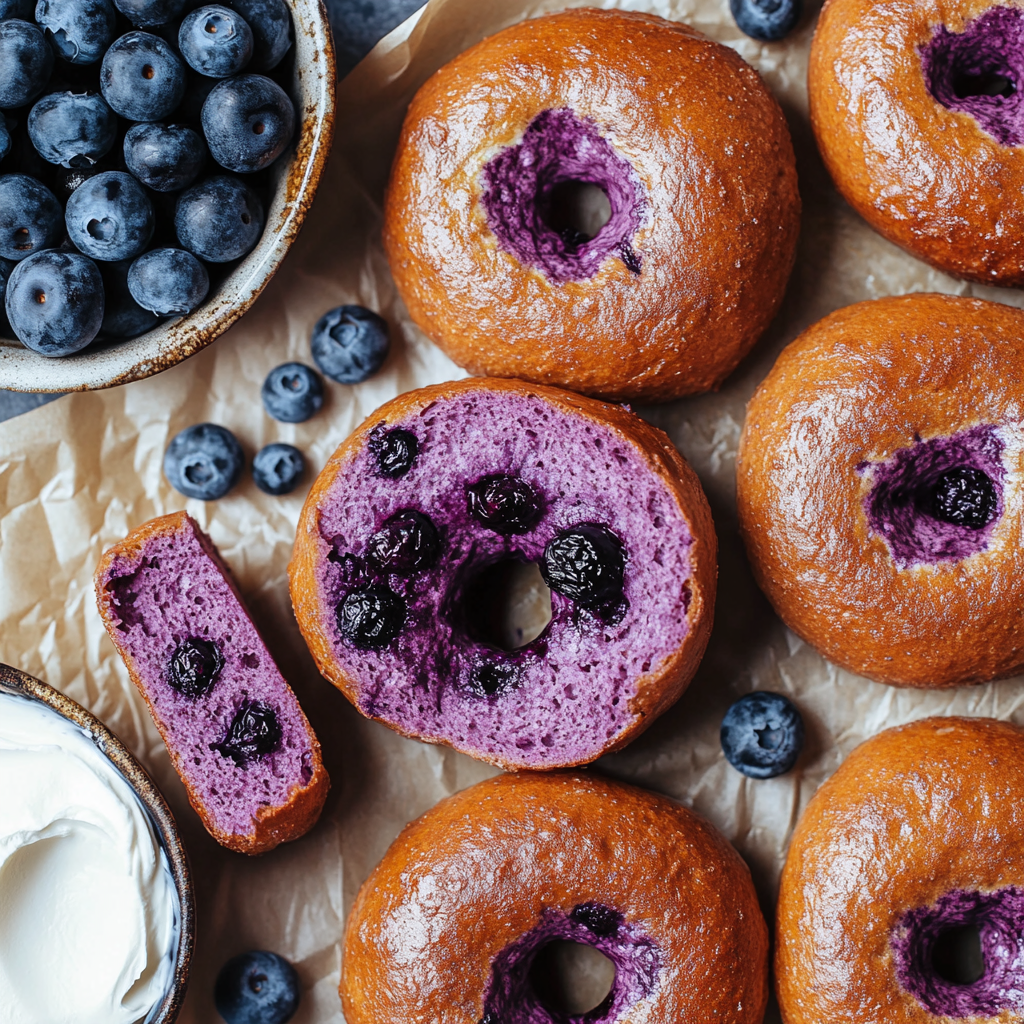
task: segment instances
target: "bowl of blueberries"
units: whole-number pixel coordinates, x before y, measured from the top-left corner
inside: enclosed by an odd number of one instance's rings
[[[332,139],[335,69],[330,27],[320,0],[0,0],[0,388],[27,391],[64,391],[108,387],[149,376],[173,365],[213,341],[249,308],[284,258],[313,199]]]

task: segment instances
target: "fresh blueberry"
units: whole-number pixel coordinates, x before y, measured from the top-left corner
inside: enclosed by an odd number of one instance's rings
[[[160,316],[184,315],[196,308],[205,298],[209,290],[209,279],[206,269],[194,255],[181,249],[162,248],[147,252],[134,261],[128,275],[128,286],[135,301],[141,306]]]
[[[253,460],[253,479],[259,489],[267,494],[280,495],[291,493],[297,486],[305,470],[305,460],[299,449],[287,444],[275,443],[266,446],[259,451]]]
[[[311,342],[313,358],[320,370],[329,378],[340,383],[353,384],[363,382],[378,371],[386,359],[389,349],[389,338],[387,322],[371,310],[355,305],[345,305],[330,310],[317,322],[313,330]]]
[[[165,475],[172,486],[186,497],[208,501],[222,498],[239,481],[245,461],[241,447],[232,433],[219,425],[203,423],[185,429],[172,440],[165,453],[163,466]]]
[[[125,161],[129,171],[143,184],[159,192],[177,191],[186,188],[194,182],[203,168],[206,156],[206,146],[200,135],[191,128],[184,125],[156,123],[144,123],[132,126],[125,135],[123,146]]]
[[[930,513],[941,521],[975,530],[981,529],[988,525],[996,515],[998,504],[998,495],[990,478],[982,471],[969,467],[956,467],[942,474],[932,489]]]
[[[488,475],[466,489],[468,510],[473,519],[487,528],[502,535],[522,534],[532,529],[540,518],[543,507],[540,496],[531,485],[519,477],[502,474]]]
[[[310,419],[323,405],[323,387],[319,376],[310,368],[302,363],[290,362],[277,367],[269,373],[262,386],[261,395],[265,411],[275,420],[288,423],[299,423]]]
[[[4,116],[0,111],[0,162],[4,159],[11,150],[12,144],[11,135]]]
[[[48,82],[54,63],[53,53],[41,29],[33,23],[16,19],[0,21],[0,108],[16,108],[27,104],[41,92]]]
[[[336,611],[337,624],[342,637],[358,649],[371,650],[381,649],[387,646],[400,634],[406,620],[406,605],[403,598],[384,585],[371,585],[351,591],[338,605]]]
[[[783,695],[765,691],[748,693],[730,707],[722,722],[720,736],[723,753],[731,765],[744,775],[759,779],[771,778],[789,771],[797,761],[804,742],[804,728],[801,716],[795,705]]]
[[[737,25],[745,34],[757,40],[769,42],[781,40],[797,25],[801,14],[801,0],[730,0],[730,8]]]
[[[132,176],[124,172],[110,171],[94,176],[77,188],[68,201],[65,213],[67,230],[71,240],[78,249],[94,259],[111,261],[131,258],[141,253],[149,243],[154,229],[154,213],[152,204],[142,187]]]
[[[254,41],[253,55],[249,64],[250,70],[267,71],[277,66],[291,47],[292,41],[292,28],[290,12],[285,0],[227,0],[227,6],[241,14],[253,33]]]
[[[236,178],[225,176],[217,176],[205,180],[185,191],[178,201],[175,214],[175,226],[180,245],[201,258],[213,263],[227,262],[242,257],[253,248],[261,235],[263,224],[263,207],[255,192]]]
[[[16,336],[29,348],[43,355],[55,357],[70,355],[86,347],[99,333],[104,311],[104,292],[99,270],[91,260],[77,253],[51,249],[39,252],[18,263],[7,284],[5,300],[6,313]]]
[[[401,428],[397,428],[387,431],[384,424],[380,424],[371,431],[368,443],[368,447],[375,460],[378,475],[391,479],[396,479],[405,475],[411,468],[418,453],[418,442],[416,436],[410,432]]]
[[[99,61],[114,38],[116,29],[116,11],[110,0],[38,0],[35,10],[35,20],[44,30],[59,55],[65,60],[73,64],[88,65]]]
[[[296,128],[294,107],[289,97],[277,83],[262,75],[246,74],[223,80],[211,92],[202,108],[202,126],[212,157],[222,166],[237,173],[253,173],[268,166],[285,150]]]
[[[31,22],[34,16],[35,0],[0,0],[0,20],[16,19]]]
[[[252,30],[241,15],[230,9],[216,4],[198,8],[186,16],[179,29],[178,44],[183,58],[197,72],[213,78],[225,78],[240,73],[252,56],[254,43]]]
[[[133,25],[144,28],[149,27],[162,26],[179,18],[188,5],[189,0],[114,0],[114,4],[121,13],[130,20]]]
[[[124,260],[113,262],[101,262],[99,268],[103,281],[105,297],[104,314],[99,337],[114,339],[134,338],[156,327],[160,319],[150,310],[142,308],[133,298],[128,286],[128,274],[133,261]]]
[[[35,179],[23,174],[0,175],[0,257],[16,261],[21,260],[37,252],[57,246],[63,237],[63,212],[57,199],[44,185]]]
[[[604,525],[589,523],[562,532],[547,544],[540,565],[542,577],[550,589],[588,609],[594,609],[614,603],[622,598],[625,560],[625,552],[619,539]]]
[[[276,954],[263,951],[254,951],[234,957],[225,964],[217,978],[214,991],[214,1000],[217,1011],[228,1024],[285,1024],[295,1013],[299,1003],[299,980],[296,972],[290,963]]]
[[[44,96],[32,107],[27,120],[27,129],[34,147],[47,162],[69,168],[87,168],[111,151],[117,136],[117,117],[99,93],[54,92]]]
[[[368,541],[366,558],[373,566],[385,572],[406,576],[431,568],[437,561],[441,547],[438,531],[429,516],[414,509],[403,509],[389,517]]]
[[[217,644],[207,639],[192,637],[179,644],[172,655],[169,669],[168,682],[172,688],[191,700],[207,694],[216,682],[223,667],[224,661],[223,655]]]
[[[282,737],[282,732],[275,710],[265,702],[258,700],[246,701],[240,706],[233,719],[226,737],[212,748],[235,761],[237,767],[244,768],[253,760],[274,752],[279,748]]]
[[[185,66],[166,42],[157,35],[134,30],[118,38],[104,55],[100,71],[100,87],[104,98],[115,112],[130,120],[144,122],[159,121],[171,114],[183,99],[186,87]]]

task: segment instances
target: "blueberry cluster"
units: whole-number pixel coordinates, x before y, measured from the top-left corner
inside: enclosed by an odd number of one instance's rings
[[[49,357],[73,354],[99,338],[119,341],[152,329],[162,317],[188,314],[207,298],[213,275],[251,251],[263,232],[268,166],[282,154],[295,133],[296,115],[292,101],[276,79],[292,42],[291,17],[285,0],[225,0],[223,5],[191,0],[0,0],[0,300],[11,330],[28,347]]]

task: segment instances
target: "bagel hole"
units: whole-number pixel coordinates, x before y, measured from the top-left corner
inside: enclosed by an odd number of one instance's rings
[[[982,71],[977,73],[955,73],[952,82],[954,94],[960,99],[964,99],[978,96],[997,97],[1010,97],[1016,92],[1016,85],[1012,78],[995,71]]]
[[[548,193],[544,214],[545,220],[554,231],[559,234],[571,249],[593,239],[611,218],[612,210],[608,195],[601,187],[590,182],[574,180],[558,182]]]
[[[529,981],[537,1000],[556,1018],[576,1018],[596,1010],[609,1001],[617,972],[612,961],[598,950],[587,945],[564,940],[555,940],[539,949],[530,968]]]
[[[941,933],[936,940],[932,952],[932,963],[936,974],[945,981],[955,985],[970,985],[981,979],[985,972],[985,965],[981,942],[980,930],[977,925],[969,924],[947,930]]]
[[[551,620],[551,592],[542,579],[538,563],[509,558],[486,567],[471,580],[464,593],[463,604],[467,631],[472,639],[507,652],[515,651],[539,637]]]

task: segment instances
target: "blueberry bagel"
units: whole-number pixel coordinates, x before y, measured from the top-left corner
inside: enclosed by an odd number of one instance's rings
[[[886,731],[859,746],[814,796],[795,829],[782,875],[777,918],[776,971],[778,999],[785,1024],[821,1024],[830,1020],[855,1024],[942,1024],[955,1019],[976,1023],[1020,1021],[1024,1015],[1024,847],[1016,840],[1024,827],[1024,734],[1013,725],[988,719],[932,718]],[[981,954],[978,964],[955,952],[973,932]]]
[[[346,928],[341,985],[343,1011],[348,1024],[412,1024],[429,1020],[449,1024],[550,1024],[567,1020],[609,1024],[698,1021],[725,1024],[761,1024],[767,1000],[767,932],[747,867],[729,843],[707,821],[667,799],[627,785],[577,773],[527,774],[495,777],[446,799],[405,829],[360,890]],[[531,971],[543,947],[559,941],[583,944],[599,950],[615,966],[615,980],[604,1002],[584,1016],[568,1018],[547,1006],[532,983]]]
[[[386,196],[384,238],[393,277],[415,323],[459,364],[478,374],[532,380],[614,400],[662,400],[718,387],[760,336],[778,309],[795,257],[800,207],[793,150],[783,113],[756,73],[732,50],[683,25],[645,14],[584,8],[527,20],[486,39],[441,69],[421,88],[408,109]]]
[[[1024,285],[1024,252],[1018,242],[1024,231],[1024,5],[990,0],[902,0],[898,3],[869,0],[828,0],[814,36],[809,68],[810,107],[813,127],[825,162],[842,195],[881,234],[939,269],[972,281],[1017,287]]]
[[[749,404],[736,467],[740,528],[757,581],[787,625],[835,663],[877,680],[906,686],[941,687],[983,682],[1014,674],[1024,666],[1024,538],[1022,534],[1022,408],[1024,404],[1024,313],[999,304],[937,295],[914,295],[862,303],[839,311],[814,325],[785,349]]]
[[[502,380],[471,379],[415,390],[383,406],[340,446],[314,484],[301,515],[290,572],[292,600],[301,630],[320,669],[362,713],[412,737],[445,744],[503,767],[549,768],[585,763],[628,742],[677,699],[696,670],[711,629],[716,575],[716,540],[706,500],[695,475],[664,436],[628,411],[554,389]],[[536,563],[551,591],[551,620],[539,635],[523,644],[499,644],[487,623],[501,569],[517,563]]]

